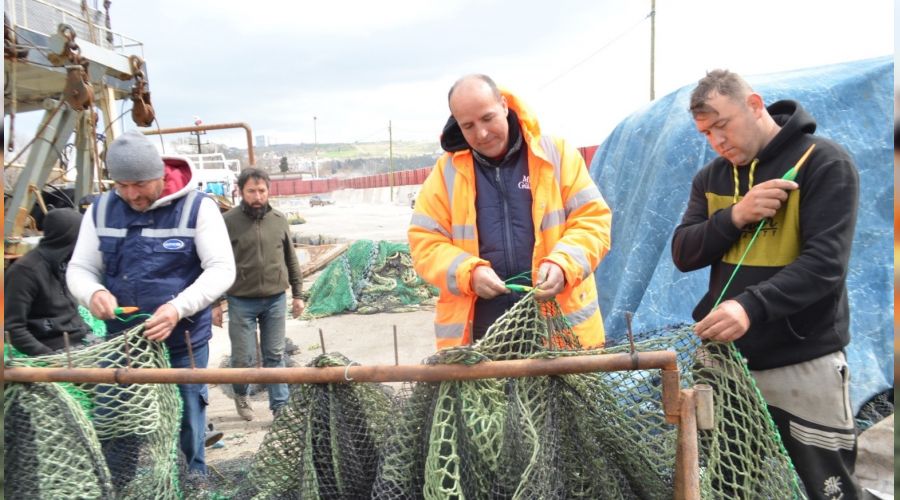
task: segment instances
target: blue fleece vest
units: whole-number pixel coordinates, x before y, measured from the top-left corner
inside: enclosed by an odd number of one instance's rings
[[[115,297],[120,306],[137,306],[142,314],[153,314],[158,307],[172,299],[196,280],[202,272],[201,263],[195,247],[195,237],[199,208],[205,195],[196,190],[190,190],[188,194],[167,205],[143,212],[136,212],[114,192],[105,192],[94,206],[93,215],[105,269],[104,284]],[[180,353],[187,350],[185,331],[189,333],[192,348],[196,348],[208,342],[211,337],[211,311],[208,307],[189,317],[181,319],[165,342],[173,353]],[[107,321],[108,332],[116,334],[147,320],[142,317],[126,323],[116,319]]]
[[[532,198],[527,159],[527,145],[523,145],[515,160],[498,167],[486,167],[475,161],[476,197],[476,221],[478,232],[479,256],[490,262],[493,269],[503,281],[524,272],[524,278],[508,282],[527,285],[532,285],[531,275],[532,257],[535,243],[534,228],[532,217]],[[474,338],[480,338],[494,321],[522,297],[514,292],[488,300],[476,299],[473,327]]]

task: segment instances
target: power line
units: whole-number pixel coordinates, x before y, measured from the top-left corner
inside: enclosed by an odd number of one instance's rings
[[[538,91],[543,90],[558,80],[565,76],[615,43],[628,34],[653,15],[652,11],[641,19],[605,44],[580,61],[575,64],[538,88]]]

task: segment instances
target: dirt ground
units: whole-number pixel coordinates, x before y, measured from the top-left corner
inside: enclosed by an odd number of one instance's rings
[[[304,366],[322,352],[318,329],[323,331],[325,347],[328,352],[338,352],[363,365],[394,364],[393,326],[397,327],[399,364],[417,364],[435,351],[433,331],[433,307],[425,306],[420,311],[401,313],[385,313],[370,315],[347,314],[306,321],[294,319],[287,319],[286,336],[296,349],[290,358],[299,366]],[[313,239],[351,241],[362,239],[406,241],[406,230],[412,211],[408,205],[348,203],[302,208],[302,201],[297,203],[301,214],[308,222],[291,227],[299,237]],[[228,475],[227,469],[237,461],[242,463],[256,453],[272,421],[272,415],[268,408],[268,397],[264,391],[249,398],[257,419],[248,423],[237,416],[229,387],[210,386],[210,404],[207,415],[215,429],[224,432],[223,447],[207,448],[207,461],[214,474]],[[226,317],[224,328],[213,327],[209,366],[220,366],[230,350]],[[314,274],[304,278],[304,288],[308,289],[318,275]]]

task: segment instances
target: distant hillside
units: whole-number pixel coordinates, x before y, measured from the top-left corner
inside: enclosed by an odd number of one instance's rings
[[[374,142],[302,144],[281,144],[254,148],[258,167],[266,169],[272,173],[280,173],[281,158],[287,157],[289,172],[309,174],[315,174],[317,163],[319,176],[351,177],[403,170],[432,166],[441,153],[440,146],[436,142],[414,141],[396,141],[391,145],[388,141]],[[247,164],[247,150],[230,148],[226,153],[227,157],[241,159],[243,165]]]
[[[331,143],[310,144],[306,143],[296,144],[281,144],[255,148],[256,154],[272,153],[278,155],[291,155],[312,158],[316,153],[319,159],[340,159],[388,157],[390,153],[391,144],[387,141],[379,142]],[[396,141],[392,144],[394,157],[413,156],[425,156],[435,154],[441,150],[439,144],[433,142],[415,141]]]

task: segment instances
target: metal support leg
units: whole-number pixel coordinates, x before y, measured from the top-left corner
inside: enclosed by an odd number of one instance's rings
[[[84,197],[91,193],[95,166],[93,152],[96,138],[94,125],[92,121],[93,112],[90,110],[82,113],[78,120],[78,126],[76,130],[76,149],[77,153],[76,164],[77,174],[75,185],[74,201],[76,204]]]
[[[45,105],[45,116],[38,130],[43,130],[33,143],[24,169],[20,174],[14,188],[13,196],[4,219],[4,238],[22,237],[25,221],[35,202],[35,198],[29,189],[31,185],[39,191],[43,189],[52,168],[58,159],[74,129],[77,113],[71,110],[65,103],[54,113],[58,103],[49,99]]]
[[[699,464],[699,453],[696,412],[696,400],[694,390],[684,388],[681,392],[680,405],[680,420],[678,426],[675,481],[675,500],[700,500]]]

